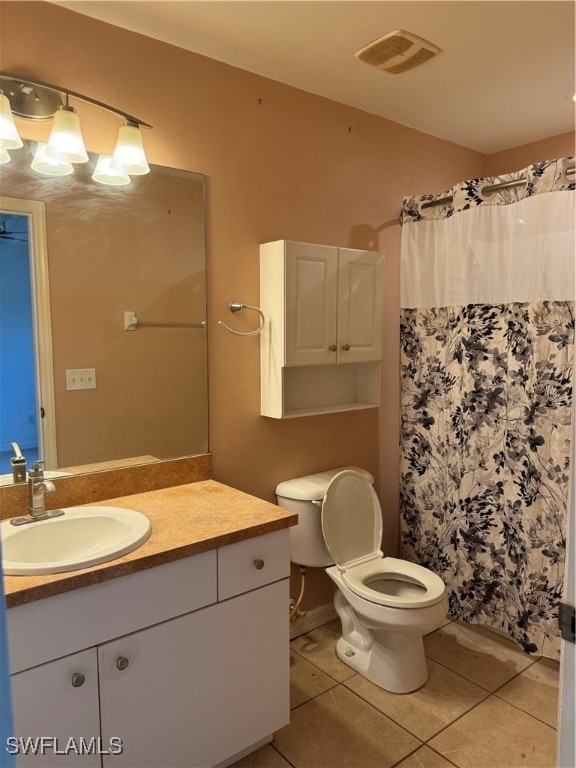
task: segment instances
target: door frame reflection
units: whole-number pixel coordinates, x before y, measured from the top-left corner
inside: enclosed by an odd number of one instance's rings
[[[44,460],[47,469],[55,469],[57,465],[57,448],[55,424],[55,410],[50,296],[45,204],[40,201],[22,199],[0,196],[0,211],[24,215],[28,218],[30,283],[32,298],[32,318],[34,345],[36,404],[36,414],[39,457]]]

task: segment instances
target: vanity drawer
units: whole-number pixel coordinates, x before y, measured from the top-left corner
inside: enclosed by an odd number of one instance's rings
[[[218,600],[223,600],[290,576],[290,560],[289,529],[283,529],[218,549]]]
[[[207,552],[171,562],[121,577],[12,608],[7,612],[7,621],[11,668],[14,673],[168,620],[216,602],[217,598],[216,577],[217,572],[216,549]]]

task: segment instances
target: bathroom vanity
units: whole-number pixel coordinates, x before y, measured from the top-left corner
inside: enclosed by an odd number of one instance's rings
[[[5,578],[15,727],[17,737],[51,737],[38,757],[19,757],[17,765],[69,766],[211,766],[228,764],[272,739],[273,732],[289,722],[289,528],[297,518],[276,506],[209,480],[110,500],[110,505],[134,508],[147,515],[152,523],[152,537],[139,549],[115,561],[80,571],[45,576]],[[85,743],[89,754],[79,755]]]

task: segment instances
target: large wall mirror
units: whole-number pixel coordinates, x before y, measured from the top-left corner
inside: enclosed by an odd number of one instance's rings
[[[0,171],[0,483],[12,482],[12,458],[18,446],[29,464],[41,457],[53,476],[207,453],[208,447],[205,233],[204,222],[204,178],[198,174],[154,166],[148,176],[135,177],[127,187],[107,187],[92,180],[96,155],[67,177],[44,177],[29,169],[36,145],[28,141]],[[138,323],[126,322],[133,312]]]

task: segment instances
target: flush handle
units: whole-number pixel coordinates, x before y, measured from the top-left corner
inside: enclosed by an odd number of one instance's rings
[[[253,562],[254,567],[258,570],[262,570],[265,564],[265,561],[261,558],[255,558]]]
[[[116,666],[118,670],[124,670],[128,667],[129,663],[129,660],[125,657],[120,656],[116,660]]]
[[[85,678],[84,674],[80,673],[77,673],[73,674],[71,682],[73,687],[80,687],[84,684],[85,680]]]

